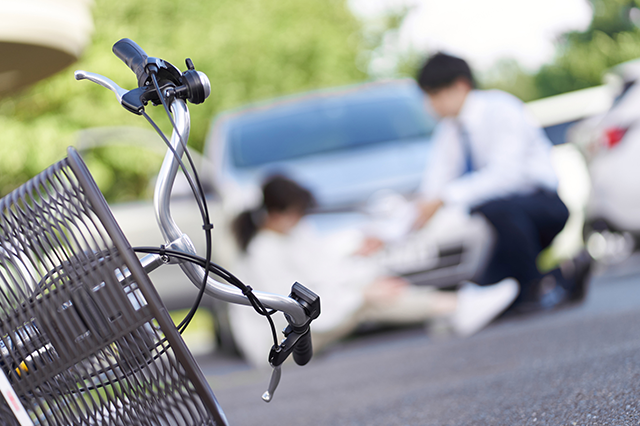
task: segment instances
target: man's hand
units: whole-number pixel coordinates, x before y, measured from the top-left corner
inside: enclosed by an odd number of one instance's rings
[[[442,200],[438,199],[433,200],[418,202],[417,206],[418,213],[413,225],[412,229],[416,230],[422,228],[433,216],[443,205]]]
[[[367,237],[363,242],[360,248],[354,252],[354,255],[361,256],[370,256],[384,247],[384,242],[376,237]]]

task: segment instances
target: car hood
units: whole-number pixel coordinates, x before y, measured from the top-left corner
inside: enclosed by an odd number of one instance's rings
[[[349,209],[367,202],[373,194],[381,190],[389,190],[403,194],[409,194],[416,191],[421,181],[431,146],[427,138],[388,142],[346,152],[331,152],[264,166],[258,169],[234,169],[232,173],[227,173],[224,185],[237,194],[239,190],[254,195],[256,191],[256,182],[262,182],[268,175],[283,174],[299,182],[313,192],[321,210]]]

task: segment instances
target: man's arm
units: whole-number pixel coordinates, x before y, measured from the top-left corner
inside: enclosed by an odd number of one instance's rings
[[[417,210],[417,214],[412,228],[415,230],[423,227],[435,214],[444,204],[442,200],[438,199],[434,199],[426,201],[419,201],[416,206]]]
[[[512,195],[530,189],[530,185],[535,185],[530,176],[531,166],[532,144],[543,143],[545,141],[537,140],[536,129],[528,123],[518,105],[511,105],[507,103],[491,109],[491,113],[484,116],[481,125],[476,129],[469,129],[481,133],[485,143],[475,147],[484,150],[485,162],[479,169],[449,182],[442,191],[441,198],[445,204],[461,205],[470,208],[490,200]],[[548,155],[538,160],[542,162],[549,161]]]
[[[461,157],[458,140],[459,136],[456,126],[451,119],[443,119],[437,126],[433,134],[431,143],[433,148],[429,151],[429,156],[426,160],[426,164],[419,190],[422,199],[427,200],[431,200],[441,198],[441,195],[447,184],[458,177],[460,173]]]

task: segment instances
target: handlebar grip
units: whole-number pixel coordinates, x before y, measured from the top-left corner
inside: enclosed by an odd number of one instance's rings
[[[304,366],[311,360],[313,353],[311,334],[310,330],[307,328],[307,332],[302,335],[296,343],[293,349],[293,358],[297,365]]]
[[[140,46],[130,39],[124,38],[114,44],[112,49],[113,53],[127,65],[135,74],[137,78],[139,87],[143,86],[148,77],[148,74],[145,68],[147,62],[148,56]]]

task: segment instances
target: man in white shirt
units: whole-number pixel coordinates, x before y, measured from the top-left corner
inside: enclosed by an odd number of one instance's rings
[[[419,214],[414,227],[421,227],[444,205],[454,205],[485,216],[495,230],[497,239],[494,251],[484,272],[478,279],[480,285],[495,283],[507,277],[518,279],[522,290],[515,305],[547,307],[569,300],[578,300],[584,297],[584,282],[591,261],[583,255],[563,270],[557,269],[544,276],[538,269],[536,261],[539,254],[563,228],[568,218],[568,210],[557,194],[557,179],[550,160],[551,144],[540,127],[529,117],[522,102],[510,94],[497,90],[482,91],[475,88],[472,72],[465,60],[438,52],[426,61],[418,76],[418,83],[425,93],[426,106],[441,118],[433,137],[433,149],[422,185],[423,198],[419,205]]]

